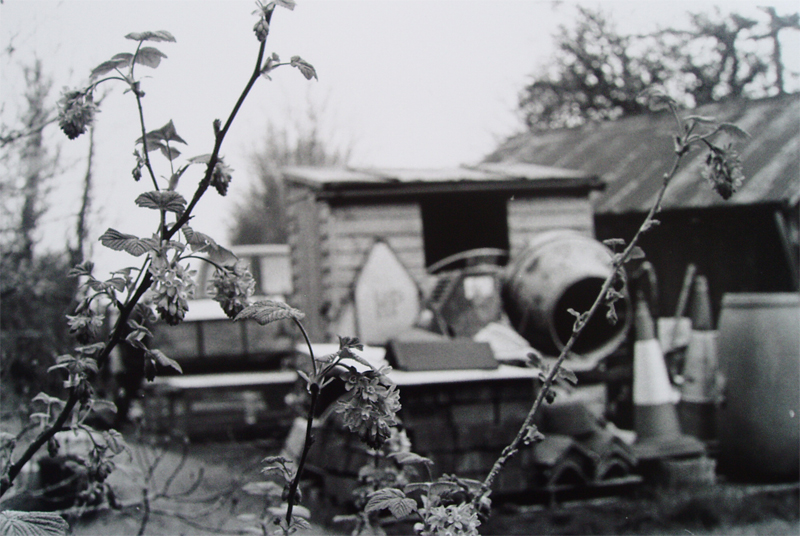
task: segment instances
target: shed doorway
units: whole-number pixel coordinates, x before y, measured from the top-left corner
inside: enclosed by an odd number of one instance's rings
[[[507,198],[503,195],[494,195],[483,192],[471,193],[452,193],[427,195],[420,202],[422,215],[425,262],[427,267],[451,255],[472,249],[483,248],[496,248],[509,251],[509,236],[507,216]]]

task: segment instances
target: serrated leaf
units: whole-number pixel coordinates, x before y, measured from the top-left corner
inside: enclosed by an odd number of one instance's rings
[[[411,452],[396,452],[389,455],[389,457],[395,460],[398,464],[403,465],[420,463],[424,464],[428,466],[433,466],[434,462],[430,459],[422,456],[418,454]]]
[[[255,320],[261,325],[265,325],[280,320],[290,318],[297,320],[304,318],[305,314],[299,310],[291,307],[284,303],[271,300],[264,300],[255,303],[244,308],[233,320],[236,321],[251,318]]]
[[[135,63],[141,64],[151,68],[157,68],[160,64],[162,58],[167,58],[166,54],[153,47],[141,47],[135,57]]]
[[[405,493],[401,490],[396,488],[383,488],[369,495],[369,498],[365,508],[366,513],[388,509],[395,518],[400,519],[409,515],[417,509],[416,501],[406,497]]]
[[[105,281],[100,281],[93,279],[87,282],[87,286],[93,290],[97,292],[104,292],[108,290],[113,289],[122,292],[125,288],[126,280],[119,278],[112,278]]]
[[[313,66],[304,60],[299,56],[293,56],[290,61],[291,66],[298,68],[303,75],[307,80],[318,79],[316,72]]]
[[[170,32],[163,30],[159,31],[132,32],[128,34],[124,38],[136,41],[174,42],[176,42],[176,40]]]
[[[143,208],[147,208],[172,212],[179,215],[183,213],[186,203],[185,198],[180,194],[172,190],[159,190],[146,192],[138,196],[135,201],[136,205]]]
[[[153,249],[152,244],[148,241],[132,235],[122,233],[110,227],[99,239],[103,245],[116,251],[125,251],[132,255],[137,257]]]
[[[0,511],[0,534],[7,536],[63,536],[67,534],[69,530],[69,526],[63,518],[57,514],[45,512],[26,512],[10,510]]]
[[[174,360],[168,357],[161,351],[157,349],[154,349],[147,352],[159,365],[172,368],[182,374],[182,369],[180,365]]]
[[[363,343],[359,339],[358,337],[343,336],[339,336],[339,343],[340,349],[349,348],[359,349],[357,350],[363,351],[364,347]]]
[[[177,133],[173,121],[171,120],[166,124],[159,128],[146,133],[145,137],[148,143],[159,143],[169,141],[173,141],[184,144],[188,144]],[[141,136],[135,143],[142,143],[142,139]],[[148,151],[152,150],[149,146]]]
[[[133,59],[133,55],[129,53],[121,53],[102,63],[93,69],[90,75],[91,78],[95,78],[106,73],[119,68],[129,66],[132,59]]]
[[[94,263],[90,261],[86,261],[82,263],[74,266],[68,273],[69,277],[89,276],[93,275],[91,273],[94,267]]]

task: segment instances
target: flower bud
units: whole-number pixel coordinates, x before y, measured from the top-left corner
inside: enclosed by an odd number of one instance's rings
[[[66,91],[59,102],[59,126],[69,139],[74,139],[85,132],[87,127],[91,125],[97,108],[93,101],[91,94],[80,91]]]

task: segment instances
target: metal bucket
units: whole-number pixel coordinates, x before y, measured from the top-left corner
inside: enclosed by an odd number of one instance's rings
[[[513,326],[532,346],[546,355],[559,355],[571,335],[575,319],[567,310],[572,309],[579,312],[588,311],[601,289],[603,282],[612,271],[612,253],[602,243],[573,231],[561,230],[542,233],[533,239],[522,253],[508,265],[504,276],[503,293],[504,307]],[[572,350],[575,355],[569,358],[572,369],[589,369],[616,350],[624,340],[631,322],[630,303],[627,295],[615,305],[619,321],[612,325],[606,318],[607,309],[603,306],[587,325]]]
[[[718,345],[720,368],[724,381],[723,399],[719,407],[719,469],[731,479],[747,481],[798,481],[800,473],[800,295],[796,293],[744,293],[724,295],[719,324]]]

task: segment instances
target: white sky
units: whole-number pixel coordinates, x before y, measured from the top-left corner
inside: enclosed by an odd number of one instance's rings
[[[575,13],[573,3],[523,0],[299,0],[296,10],[276,9],[266,52],[277,52],[284,61],[297,54],[315,66],[320,81],[306,81],[298,71],[287,67],[274,71],[271,81],[259,80],[227,138],[222,153],[235,172],[227,199],[210,190],[199,206],[194,227],[225,243],[233,200],[241,198],[251,176],[248,155],[261,144],[266,123],[302,113],[304,102],[326,103],[324,126],[335,143],[354,145],[352,165],[391,167],[448,167],[477,162],[504,138],[522,128],[516,110],[517,96],[537,66],[547,60],[558,24],[567,22]],[[24,102],[21,66],[38,57],[54,82],[51,97],[55,102],[64,86],[82,86],[92,68],[119,52],[132,52],[136,43],[122,38],[131,31],[170,30],[178,43],[152,43],[169,56],[155,71],[140,66],[138,72],[154,76],[143,82],[146,128],[156,129],[171,119],[189,146],[180,148],[187,157],[212,151],[211,121],[216,117],[225,120],[253,68],[258,45],[253,33],[255,3],[250,0],[5,0],[0,7],[0,49],[13,45],[13,54],[1,53],[3,121],[11,125]],[[157,213],[133,206],[135,196],[148,189],[148,182],[134,183],[131,178],[133,142],[139,136],[135,100],[120,85],[106,84],[110,91],[97,122],[93,238],[109,227],[142,236],[153,232]],[[58,243],[72,232],[87,147],[87,137],[71,142],[53,128],[49,137],[60,146],[65,173],[55,183],[45,242]],[[685,11],[710,10],[712,4],[704,1],[603,1],[622,31],[645,31],[683,21]],[[131,259],[96,245],[93,251],[101,269],[126,265]],[[763,2],[726,0],[723,9],[753,15]],[[198,166],[184,176],[180,190],[189,200],[202,168]],[[800,9],[800,1],[769,2],[781,13]],[[153,153],[157,173],[169,176],[167,162]]]

